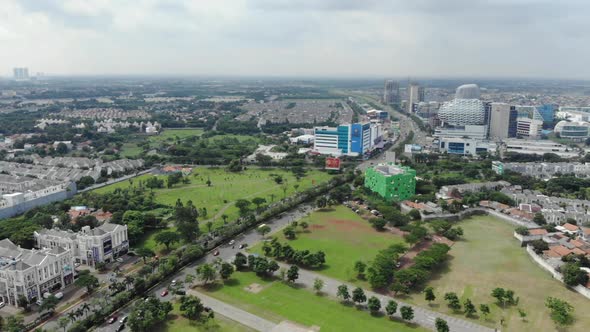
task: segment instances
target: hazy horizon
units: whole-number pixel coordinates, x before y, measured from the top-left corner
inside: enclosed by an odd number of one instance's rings
[[[590,31],[590,23],[586,18],[590,3],[578,0],[561,2],[522,0],[479,1],[457,0],[447,1],[421,0],[415,1],[355,0],[218,0],[213,2],[146,0],[123,2],[111,0],[78,1],[74,0],[5,0],[0,8],[0,77],[11,78],[13,67],[28,67],[31,75],[37,72],[62,76],[127,76],[273,78],[374,79],[392,78],[553,79],[585,80],[590,77],[585,57],[590,47],[585,41],[585,31]]]

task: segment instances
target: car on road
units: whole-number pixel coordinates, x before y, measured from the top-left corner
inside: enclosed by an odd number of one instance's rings
[[[164,297],[168,295],[168,290],[163,290],[165,291],[162,291],[160,295],[162,296],[160,297]]]
[[[234,245],[235,244],[235,240],[231,240],[229,243],[229,245]]]
[[[119,321],[120,324],[125,324],[128,318],[128,316],[123,316],[125,317],[122,317]]]
[[[117,327],[116,332],[120,332],[124,330],[125,328],[125,324],[123,323],[121,324]]]
[[[0,308],[1,308],[5,306],[5,302],[1,301],[3,302],[0,302]]]
[[[112,324],[116,322],[117,320],[117,316],[111,316],[107,321],[108,324]]]
[[[124,261],[122,257],[121,259],[120,257],[116,259],[117,262],[122,263]]]
[[[220,254],[218,250],[214,252],[213,255],[214,256],[218,256]]]
[[[243,249],[247,247],[249,245],[245,243],[244,244],[240,244],[239,249]]]
[[[174,285],[178,282],[177,281],[175,278],[174,280],[172,280],[171,284]]]
[[[177,295],[186,295],[186,290],[184,289],[178,289],[176,292]]]
[[[81,264],[80,263],[76,263],[74,264],[75,268],[79,267]]]

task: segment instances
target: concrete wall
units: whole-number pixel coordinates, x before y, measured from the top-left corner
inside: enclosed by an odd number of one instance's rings
[[[15,206],[11,206],[0,209],[0,219],[8,218],[16,215],[21,214],[35,207],[45,205],[53,202],[60,201],[70,198],[76,194],[76,188],[73,182],[68,189],[50,194],[30,200],[24,202]]]
[[[563,282],[563,276],[558,272],[541,257],[534,252],[532,246],[527,246],[526,250],[529,255],[533,260],[536,263],[541,267],[547,271],[556,279]],[[589,299],[590,299],[590,289],[587,288],[581,285],[578,285],[574,287],[569,287],[564,284],[564,286],[572,289]]]

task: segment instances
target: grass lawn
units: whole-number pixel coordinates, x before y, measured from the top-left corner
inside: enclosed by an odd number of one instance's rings
[[[245,332],[255,331],[243,325],[228,318],[227,317],[216,314],[214,319],[210,319],[203,323],[192,321],[182,316],[179,308],[181,304],[177,303],[174,303],[174,309],[170,314],[169,319],[163,326],[161,325],[153,328],[155,332],[236,332],[247,331]]]
[[[269,202],[283,198],[285,188],[287,196],[294,194],[296,190],[301,191],[332,178],[330,174],[315,170],[309,170],[306,176],[297,181],[292,172],[280,169],[264,169],[252,168],[239,173],[231,173],[222,168],[208,168],[200,167],[194,169],[190,177],[191,184],[178,184],[171,188],[155,189],[155,198],[158,203],[173,206],[179,197],[184,203],[190,199],[197,208],[207,207],[207,216],[198,218],[204,227],[206,221],[212,221],[218,225],[223,223],[221,215],[228,214],[228,221],[238,218],[238,210],[234,205],[235,201],[242,198],[250,200],[255,197],[263,197]],[[124,181],[95,190],[99,193],[107,193],[119,188],[126,188],[130,186],[137,186],[141,182],[154,175],[143,175],[133,179],[132,182]],[[273,174],[281,175],[284,180],[283,184],[278,184],[274,181]],[[209,178],[213,185],[209,188],[205,183]]]
[[[204,130],[202,129],[165,129],[158,135],[149,136],[148,140],[151,142],[160,142],[169,140],[172,141],[177,137],[182,140],[182,139],[193,136],[199,136],[203,134]]]
[[[162,244],[158,244],[155,240],[156,235],[161,232],[168,231],[176,231],[176,227],[173,226],[168,228],[164,229],[151,230],[146,232],[141,239],[140,239],[132,246],[135,248],[145,247],[150,249],[156,253],[161,254],[166,252],[166,247]],[[177,242],[170,245],[170,250],[175,249],[179,247],[184,243]]]
[[[125,158],[130,157],[134,157],[140,154],[143,150],[143,149],[139,147],[136,143],[128,142],[129,143],[124,143],[121,149],[120,155]]]
[[[314,325],[320,327],[320,331],[395,331],[399,332],[414,331],[426,331],[419,327],[410,326],[397,321],[392,321],[385,317],[373,317],[368,312],[358,310],[353,307],[342,305],[335,299],[319,296],[306,289],[298,289],[279,281],[272,281],[264,280],[249,272],[236,272],[226,284],[206,291],[209,295],[271,321],[279,323],[284,320],[292,321],[309,327]],[[253,283],[258,283],[264,287],[257,295],[243,289]]]
[[[298,222],[307,221],[310,225],[307,232],[299,232],[295,240],[286,240],[281,232],[275,233],[282,242],[288,242],[293,248],[302,250],[306,249],[313,251],[321,250],[325,252],[327,264],[319,272],[328,276],[358,284],[364,287],[368,287],[368,282],[354,279],[355,275],[353,268],[354,262],[360,260],[367,262],[373,259],[379,250],[383,249],[392,244],[405,242],[400,236],[385,232],[378,232],[371,227],[368,222],[356,214],[350,209],[344,206],[338,206],[331,209],[321,210],[314,212]],[[251,249],[261,254],[263,245],[259,244]]]
[[[453,315],[442,298],[444,293],[452,291],[457,293],[461,299],[470,298],[479,310],[479,304],[486,303],[490,305],[492,312],[487,321],[480,317],[478,323],[499,328],[498,322],[503,316],[506,322],[502,330],[507,331],[555,331],[554,325],[544,304],[545,299],[549,296],[556,297],[567,301],[574,306],[576,322],[567,331],[588,331],[590,320],[587,310],[590,301],[577,293],[569,290],[561,283],[555,280],[544,270],[535,264],[513,236],[514,227],[494,217],[488,216],[477,216],[459,223],[464,230],[464,240],[457,242],[450,252],[451,258],[447,266],[427,284],[434,288],[437,298],[432,309]],[[503,310],[493,303],[496,300],[489,295],[494,287],[511,288],[520,299],[518,305]],[[427,307],[423,294],[413,294],[410,298],[410,302]],[[527,314],[526,321],[522,322],[516,308],[522,308]]]

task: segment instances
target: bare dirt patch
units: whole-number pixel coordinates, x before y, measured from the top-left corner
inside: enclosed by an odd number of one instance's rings
[[[287,321],[282,321],[272,329],[272,332],[316,332],[320,331],[320,327],[315,325],[310,327],[307,327],[293,322]]]
[[[252,293],[256,294],[263,290],[263,286],[257,283],[253,283],[244,288],[244,290],[245,290]]]
[[[316,230],[323,229],[327,226],[324,225],[312,224],[311,226],[310,224],[310,229]]]
[[[372,228],[367,225],[357,223],[357,222],[349,220],[335,219],[330,219],[326,221],[328,224],[333,225],[339,230],[350,231],[355,230],[359,231],[372,232],[373,230]]]

